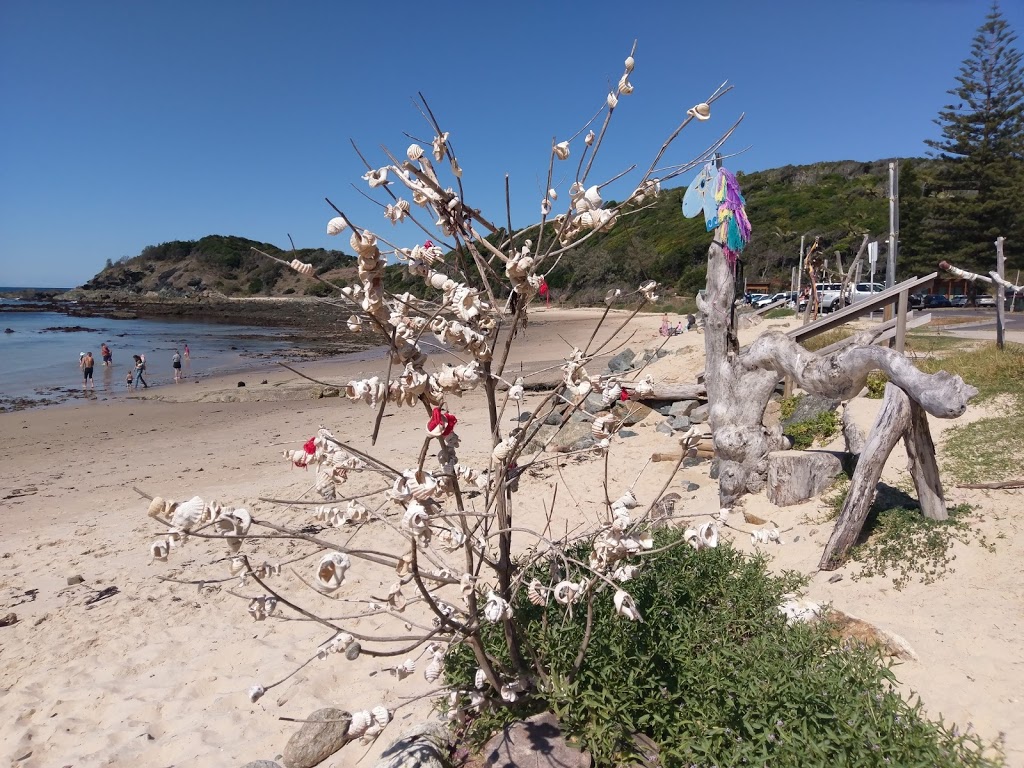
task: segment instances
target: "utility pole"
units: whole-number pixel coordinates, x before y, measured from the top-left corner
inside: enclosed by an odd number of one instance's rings
[[[801,290],[803,263],[805,252],[805,235],[801,235],[799,262],[799,266],[797,272],[796,288],[797,302],[797,307],[799,307],[799,298]]]
[[[895,283],[895,276],[899,230],[898,177],[898,161],[893,161],[888,164],[889,178],[889,233],[885,288],[892,287]]]
[[[1003,249],[1004,237],[1000,236],[996,239],[995,244],[997,257],[996,274],[999,279],[994,286],[996,290],[996,331],[997,349],[1004,350],[1005,325],[1005,311],[1006,291],[1003,283],[1004,277],[1004,253]]]

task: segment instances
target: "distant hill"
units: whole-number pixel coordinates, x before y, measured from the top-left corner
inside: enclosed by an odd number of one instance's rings
[[[798,263],[800,235],[807,235],[808,246],[817,234],[828,257],[839,250],[848,264],[866,231],[874,238],[884,238],[888,228],[887,161],[838,161],[773,169],[738,175],[754,233],[744,253],[745,276],[752,281],[772,280],[779,288],[789,286],[790,268]],[[147,247],[138,256],[110,264],[81,289],[126,294],[156,293],[167,297],[200,295],[207,292],[228,295],[319,295],[327,288],[251,252],[254,247],[289,261],[294,257],[311,264],[327,279],[349,282],[355,279],[355,259],[337,250],[307,249],[293,252],[240,237],[213,235],[194,241],[175,241]],[[653,205],[622,217],[612,231],[593,236],[549,275],[548,283],[565,300],[587,303],[603,295],[609,285],[633,286],[645,279],[654,279],[679,293],[690,295],[703,286],[709,236],[702,218],[684,219],[680,211],[683,186],[665,190]],[[389,290],[423,293],[423,283],[397,266],[388,268],[387,283]],[[901,264],[901,272],[909,275],[910,268],[933,268],[930,258],[927,265]]]

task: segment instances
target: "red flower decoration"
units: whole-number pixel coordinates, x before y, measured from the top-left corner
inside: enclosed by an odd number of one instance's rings
[[[425,240],[424,247],[429,248],[435,247],[432,241],[428,239],[429,240]]]
[[[439,407],[433,407],[431,419],[428,421],[427,428],[428,434],[435,437],[442,437],[450,435],[452,433],[457,422],[457,418],[452,414],[448,412],[442,412]]]
[[[623,401],[628,401],[629,399],[629,394],[625,388],[622,388],[620,394],[620,400]]]
[[[305,452],[311,455],[316,453],[315,437],[308,440],[303,446]]]

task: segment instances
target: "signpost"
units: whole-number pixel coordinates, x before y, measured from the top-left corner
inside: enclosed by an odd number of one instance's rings
[[[870,283],[872,294],[874,290],[875,274],[878,255],[878,241],[873,241],[868,244],[868,257],[870,268]]]

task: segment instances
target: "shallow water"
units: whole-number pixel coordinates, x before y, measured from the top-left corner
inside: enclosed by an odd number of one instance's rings
[[[125,374],[134,367],[133,354],[145,355],[147,371],[143,376],[150,386],[174,385],[172,357],[176,348],[182,353],[182,372],[186,379],[202,378],[265,365],[269,356],[279,359],[292,357],[300,348],[279,329],[161,319],[157,320],[134,319],[124,320],[93,317],[71,317],[57,312],[0,312],[0,357],[0,406],[11,407],[12,402],[27,400],[23,405],[42,405],[82,395],[82,372],[79,366],[79,353],[91,351],[95,359],[94,376],[96,393],[125,393]],[[113,365],[103,366],[100,344],[104,342],[111,348]],[[185,343],[190,347],[190,359],[183,357]]]

